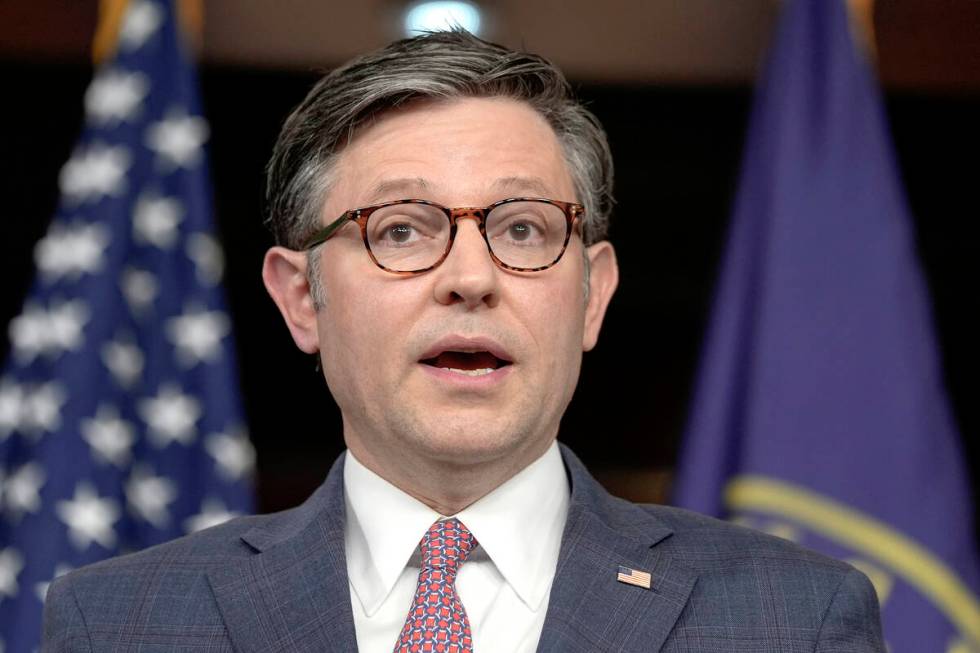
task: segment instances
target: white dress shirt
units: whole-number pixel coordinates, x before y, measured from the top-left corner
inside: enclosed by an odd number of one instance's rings
[[[456,591],[466,611],[472,631],[474,653],[532,652],[536,649],[545,618],[569,503],[569,486],[557,443],[553,443],[545,454],[495,490],[455,515],[474,535],[479,544],[459,570],[456,582]],[[414,598],[420,566],[419,542],[432,523],[444,517],[366,468],[348,450],[344,468],[344,484],[347,513],[345,543],[355,629],[359,651],[366,653],[391,653]]]

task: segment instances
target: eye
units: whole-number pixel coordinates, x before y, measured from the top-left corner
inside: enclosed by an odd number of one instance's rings
[[[507,236],[512,240],[516,242],[523,242],[533,238],[538,231],[537,227],[526,221],[515,221],[508,225],[507,232]]]
[[[497,215],[493,221],[488,226],[488,236],[500,245],[521,246],[538,246],[546,242],[549,229],[545,217],[528,211],[524,211],[508,215]]]
[[[410,241],[417,231],[410,225],[405,223],[400,223],[391,225],[386,228],[386,234],[387,238],[396,243],[402,244]]]
[[[373,244],[390,247],[401,247],[411,245],[426,235],[420,228],[416,221],[404,216],[391,216],[391,218],[380,220],[372,226],[370,239]]]
[[[367,229],[370,245],[382,248],[412,248],[433,242],[444,242],[449,230],[449,224],[442,212],[429,206],[420,204],[402,204],[389,207],[384,207],[371,215]]]

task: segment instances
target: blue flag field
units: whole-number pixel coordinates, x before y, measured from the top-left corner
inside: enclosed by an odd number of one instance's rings
[[[892,653],[980,652],[980,574],[966,471],[944,387],[926,287],[918,262],[912,222],[899,179],[879,91],[866,55],[855,42],[843,1],[797,0],[786,4],[757,96],[746,145],[741,180],[675,488],[677,505],[742,522],[855,564],[873,580],[881,604],[885,638]]]
[[[114,55],[98,68],[84,98],[86,123],[74,152],[60,173],[60,208],[35,250],[36,276],[21,313],[9,324],[10,347],[0,377],[0,652],[30,653],[39,646],[44,593],[52,578],[87,563],[153,545],[214,524],[252,508],[251,473],[255,457],[245,431],[230,322],[220,285],[224,259],[212,225],[205,145],[210,129],[201,114],[193,68],[183,53],[172,6],[164,1],[132,0],[127,7]]]

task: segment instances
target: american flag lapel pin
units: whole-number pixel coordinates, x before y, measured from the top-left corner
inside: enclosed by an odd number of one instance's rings
[[[641,587],[645,589],[650,589],[651,585],[651,573],[622,566],[618,566],[617,580],[623,583]]]

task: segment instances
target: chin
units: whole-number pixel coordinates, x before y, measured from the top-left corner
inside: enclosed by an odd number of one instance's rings
[[[512,423],[502,424],[498,416],[494,423],[484,420],[451,418],[430,424],[415,424],[407,430],[400,429],[403,440],[410,443],[413,448],[429,459],[464,465],[480,464],[516,456],[528,443],[530,437],[528,429]]]

